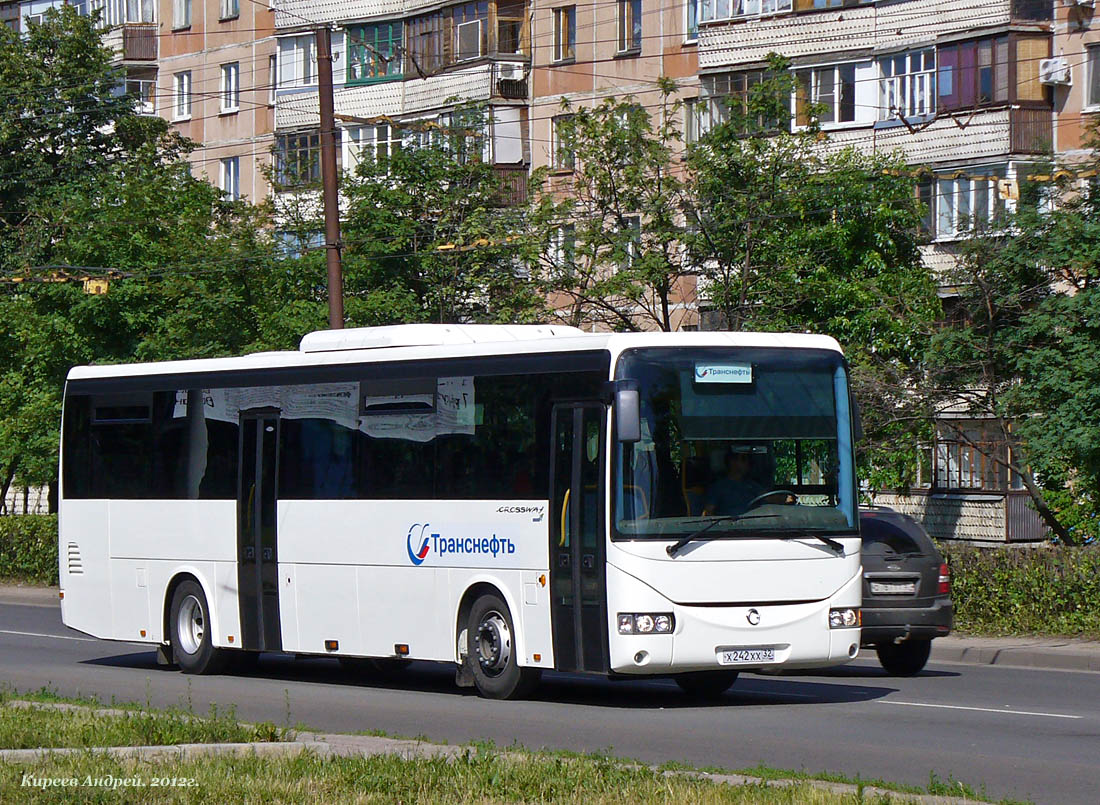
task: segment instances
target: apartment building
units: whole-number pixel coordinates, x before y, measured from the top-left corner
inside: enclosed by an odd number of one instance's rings
[[[105,43],[114,49],[125,77],[118,90],[136,96],[141,114],[157,115],[169,121],[178,132],[200,144],[190,156],[194,175],[204,177],[235,199],[264,200],[269,190],[265,168],[271,161],[274,115],[275,41],[273,11],[265,0],[83,0],[75,5],[82,14],[99,13],[106,32]],[[49,4],[55,0],[29,0],[24,5]]]
[[[274,11],[266,0],[142,0],[157,2],[159,48],[155,70],[155,111],[182,134],[201,144],[190,157],[195,176],[204,176],[232,198],[262,201],[269,193],[268,170],[272,160],[276,70],[276,42],[274,36]]]
[[[1083,146],[1090,125],[1095,126],[1100,120],[1100,21],[1096,17],[1096,0],[1067,0],[1056,7],[1057,23],[1055,27],[1052,58],[1045,75],[1053,89],[1057,123],[1054,134],[1055,149],[1069,161],[1084,155]]]
[[[528,132],[528,85],[531,62],[529,6],[524,0],[479,0],[457,3],[422,0],[355,0],[339,3],[328,0],[289,0],[279,3],[274,16],[278,42],[275,122],[276,136],[276,174],[283,187],[315,182],[320,179],[317,53],[314,26],[327,24],[332,30],[334,100],[343,169],[352,170],[365,154],[383,154],[410,138],[428,136],[433,124],[446,126],[457,104],[471,101],[485,104],[488,111],[484,156],[508,182],[512,201],[524,200],[530,155]]]

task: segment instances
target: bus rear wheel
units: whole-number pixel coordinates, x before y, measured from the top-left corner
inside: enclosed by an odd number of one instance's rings
[[[705,671],[699,672],[680,674],[675,677],[675,681],[684,693],[694,698],[707,699],[717,698],[727,691],[737,680],[739,673],[735,671]]]
[[[475,685],[482,696],[494,699],[510,699],[521,698],[531,693],[541,677],[539,669],[519,667],[514,636],[515,632],[511,615],[505,602],[496,594],[485,593],[476,600],[470,612],[467,628],[468,651],[467,660]]]
[[[214,647],[212,640],[210,612],[204,592],[199,584],[191,580],[181,582],[174,592],[169,612],[169,630],[173,659],[183,673],[194,674],[213,674],[221,672],[226,666],[227,652]]]

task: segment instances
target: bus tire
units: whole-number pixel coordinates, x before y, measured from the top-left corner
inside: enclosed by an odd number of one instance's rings
[[[487,593],[477,598],[471,609],[467,626],[468,644],[467,662],[474,679],[475,685],[482,696],[493,699],[510,699],[521,698],[529,694],[538,683],[540,676],[539,669],[519,667],[516,649],[513,621],[506,603],[497,594]]]
[[[224,669],[227,659],[226,652],[213,646],[210,625],[209,607],[201,586],[193,580],[185,580],[176,587],[171,603],[169,619],[170,641],[175,662],[183,673],[194,674],[216,674]]]
[[[714,699],[725,693],[737,680],[739,672],[735,671],[705,671],[699,672],[680,674],[673,678],[684,693],[694,698],[705,699]]]

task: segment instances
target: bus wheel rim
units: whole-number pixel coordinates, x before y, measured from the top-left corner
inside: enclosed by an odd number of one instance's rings
[[[189,655],[197,654],[205,635],[206,626],[201,604],[194,595],[188,595],[181,604],[177,619],[177,632],[180,642],[180,649]]]
[[[499,612],[493,611],[486,614],[478,627],[475,643],[479,665],[485,674],[492,677],[498,676],[506,670],[510,662],[512,654],[512,635],[506,620]]]

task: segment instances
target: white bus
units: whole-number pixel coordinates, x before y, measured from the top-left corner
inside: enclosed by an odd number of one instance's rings
[[[860,641],[860,560],[853,447],[856,425],[845,362],[836,341],[822,336],[739,333],[590,334],[555,326],[409,325],[312,333],[297,350],[220,359],[73,368],[66,381],[61,460],[60,571],[64,623],[99,638],[149,642],[186,673],[212,673],[265,652],[336,656],[353,667],[393,674],[413,659],[454,663],[457,681],[490,697],[511,698],[528,693],[544,669],[625,677],[667,676],[691,694],[713,695],[728,689],[742,669],[834,665],[855,657]]]

